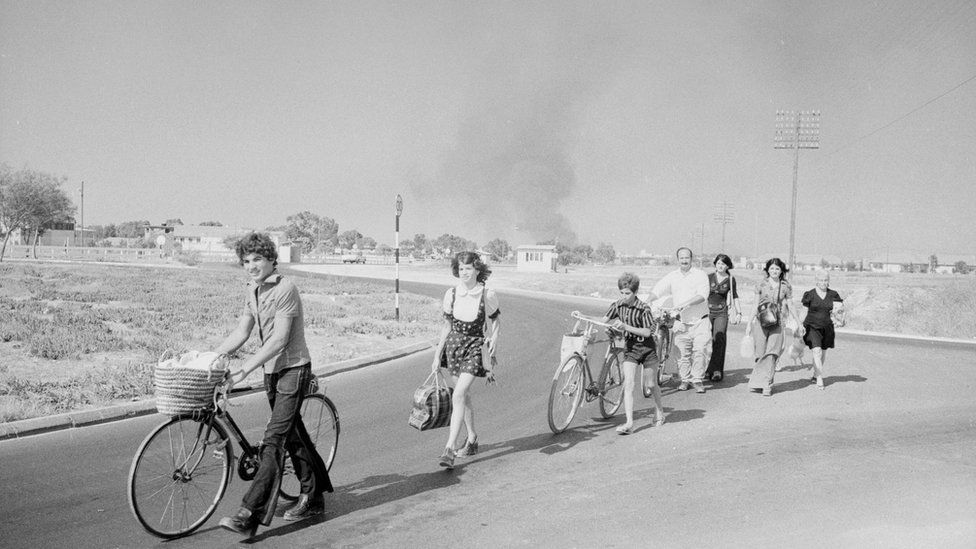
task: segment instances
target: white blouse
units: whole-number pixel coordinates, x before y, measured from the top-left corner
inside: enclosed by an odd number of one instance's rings
[[[491,289],[485,290],[485,286],[479,284],[469,290],[462,283],[454,288],[454,301],[453,312],[451,308],[452,288],[446,291],[443,302],[443,309],[445,313],[453,314],[455,319],[465,322],[470,322],[476,320],[482,291],[486,291],[485,300],[486,316],[490,317],[500,308],[496,292]]]

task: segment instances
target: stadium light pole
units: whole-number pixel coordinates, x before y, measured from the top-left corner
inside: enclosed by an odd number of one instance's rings
[[[399,263],[400,253],[399,238],[400,218],[403,208],[403,201],[401,195],[397,193],[395,201],[395,282],[395,319],[398,323],[400,319],[399,294]]]
[[[798,184],[798,162],[800,149],[818,149],[820,145],[820,111],[776,111],[776,127],[774,139],[774,149],[794,149],[794,157],[789,250],[789,269],[793,270],[795,263],[795,237]]]

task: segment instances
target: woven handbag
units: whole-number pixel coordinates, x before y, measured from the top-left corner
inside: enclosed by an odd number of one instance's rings
[[[449,424],[452,411],[452,402],[453,388],[449,387],[440,370],[430,374],[425,381],[414,393],[412,409],[408,421],[409,425],[421,431],[442,427]]]
[[[205,408],[212,403],[214,388],[221,382],[226,371],[226,362],[214,353],[199,353],[192,351],[179,358],[166,358],[168,352],[164,353],[154,370],[154,389],[157,411],[162,414],[172,416],[192,413]]]

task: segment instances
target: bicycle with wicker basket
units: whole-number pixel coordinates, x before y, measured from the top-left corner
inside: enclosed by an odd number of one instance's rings
[[[258,471],[260,443],[251,444],[228,410],[228,369],[205,370],[177,369],[172,370],[156,369],[156,395],[158,411],[171,417],[152,430],[140,445],[130,467],[127,490],[130,508],[138,522],[151,534],[168,539],[186,536],[201,526],[213,515],[229,484],[232,465],[236,463],[237,475],[244,481],[251,481]],[[301,410],[302,424],[329,470],[336,455],[340,426],[336,406],[320,389],[314,376],[306,390]],[[291,502],[298,499],[300,486],[290,459],[286,459],[279,491],[279,496]],[[232,438],[237,441],[242,454],[235,459]]]
[[[571,315],[576,321],[571,332],[563,336],[560,364],[553,376],[548,405],[548,422],[551,430],[557,434],[566,430],[574,418],[584,400],[588,403],[598,399],[601,417],[609,419],[616,413],[622,403],[623,391],[623,376],[620,364],[620,353],[625,347],[623,334],[601,319],[585,316],[575,310]],[[609,342],[598,378],[593,377],[589,363],[588,348],[591,344]],[[607,339],[595,339],[600,327],[607,328],[610,335]]]

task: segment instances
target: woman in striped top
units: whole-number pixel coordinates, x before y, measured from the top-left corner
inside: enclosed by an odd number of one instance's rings
[[[624,273],[617,279],[621,298],[612,305],[605,316],[605,320],[617,330],[624,333],[626,345],[623,354],[623,399],[626,422],[615,430],[618,434],[627,435],[633,432],[633,391],[635,384],[636,366],[640,364],[651,371],[645,373],[645,379],[649,374],[656,414],[655,427],[664,423],[664,411],[662,405],[660,388],[657,383],[659,365],[652,337],[653,319],[650,307],[635,296],[640,284],[640,278],[634,273]]]

